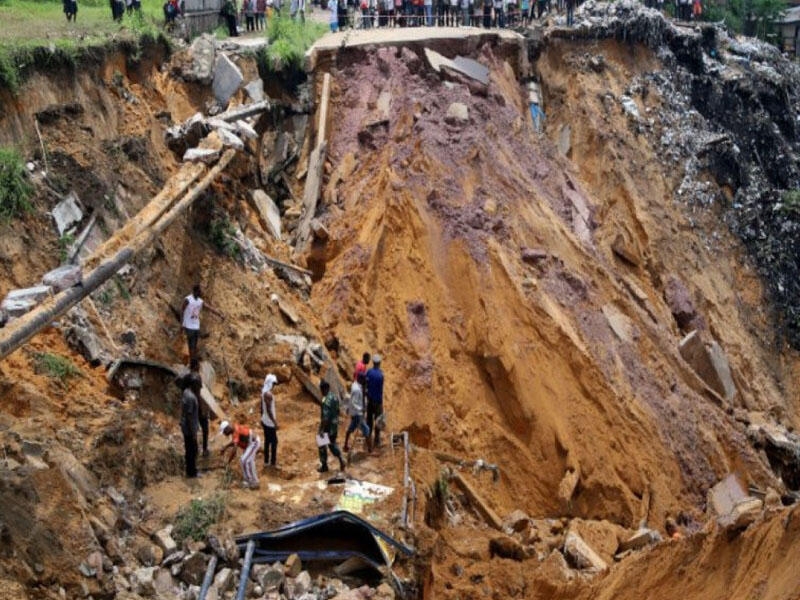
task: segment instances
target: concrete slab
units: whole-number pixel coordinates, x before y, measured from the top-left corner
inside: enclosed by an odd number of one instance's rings
[[[577,568],[599,573],[607,570],[608,566],[596,552],[581,538],[573,532],[569,532],[566,537],[564,543],[564,553],[568,558]]]
[[[56,291],[61,291],[78,285],[82,280],[82,273],[80,265],[70,265],[61,266],[45,274],[42,280],[43,285],[52,287]]]
[[[216,59],[214,69],[214,77],[212,87],[215,98],[221,105],[225,106],[233,95],[236,92],[243,81],[243,76],[240,68],[224,54],[219,54]]]
[[[698,331],[694,330],[685,336],[679,344],[679,351],[681,355],[706,384],[715,392],[726,400],[731,401],[735,395],[736,391],[727,360],[718,344],[714,341],[707,347]]]
[[[729,514],[737,504],[746,498],[747,496],[743,486],[735,474],[729,474],[709,491],[708,496],[708,507],[712,509],[717,516],[723,516]]]
[[[60,237],[73,226],[79,223],[83,219],[83,214],[80,202],[75,192],[70,192],[63,200],[56,205],[52,212]]]
[[[52,287],[45,285],[21,289],[11,290],[0,304],[0,308],[10,317],[18,317],[29,311],[49,296],[52,292]]]
[[[281,216],[278,208],[274,201],[262,190],[258,189],[252,191],[252,198],[263,224],[270,234],[277,240],[281,240]]]
[[[259,78],[252,81],[245,86],[245,90],[252,101],[257,102],[263,101],[265,97],[264,92],[263,80]]]

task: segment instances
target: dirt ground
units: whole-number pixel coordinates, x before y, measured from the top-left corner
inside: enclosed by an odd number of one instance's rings
[[[218,457],[223,441],[212,421],[211,456],[199,462],[205,476],[191,483],[181,476],[182,443],[177,423],[177,390],[165,379],[126,396],[66,343],[60,322],[0,363],[0,434],[5,454],[24,464],[20,471],[2,470],[0,533],[9,544],[0,553],[1,597],[55,597],[60,586],[75,598],[86,584],[76,567],[99,543],[92,516],[115,528],[124,513],[123,555],[172,518],[190,499],[227,492],[227,511],[215,530],[236,534],[275,526],[336,507],[342,490],[319,479],[314,441],[319,409],[293,373],[294,350],[274,334],[301,335],[323,344],[335,337],[340,349],[331,355],[349,366],[364,350],[383,354],[389,430],[409,432],[418,502],[411,532],[399,528],[403,454],[387,447],[374,456],[358,456],[348,474],[396,489],[388,499],[367,509],[370,519],[416,547],[420,560],[397,568],[419,584],[420,598],[796,598],[798,577],[791,559],[799,544],[796,508],[775,508],[738,536],[719,528],[706,514],[707,490],[731,471],[759,490],[780,486],[763,453],[752,447],[737,416],[741,411],[769,415],[791,428],[798,427],[798,355],[773,347],[761,284],[740,246],[712,212],[689,217],[671,197],[681,173],[662,159],[653,138],[633,131],[623,111],[608,109],[604,94],[620,95],[634,75],[662,67],[647,48],[608,42],[551,43],[535,65],[547,103],[544,132],[534,131],[517,74],[485,44],[475,55],[492,72],[488,89],[473,94],[465,83],[446,83],[409,49],[354,50],[334,66],[327,176],[320,218],[331,233],[328,244],[301,258],[319,273],[308,296],[268,269],[257,272],[216,251],[206,233],[209,217],[224,210],[260,250],[288,262],[297,259],[287,241],[275,241],[262,229],[247,197],[257,184],[251,157],[242,159],[126,273],[93,296],[98,312],[86,311],[99,332],[105,326],[117,353],[176,366],[189,358],[173,310],[197,281],[225,320],[204,314],[202,356],[216,368],[215,394],[229,417],[257,427],[259,387],[267,371],[278,372],[279,470],[263,469],[260,490],[243,490]],[[163,141],[164,128],[204,109],[209,90],[172,79],[156,51],[135,67],[112,55],[101,70],[66,79],[35,77],[0,117],[4,142],[30,135],[31,115],[49,106],[81,105],[43,125],[53,183],[61,193],[71,189],[101,218],[100,234],[111,233],[142,208],[180,166]],[[597,578],[559,568],[546,554],[519,561],[491,555],[488,542],[496,535],[459,491],[452,491],[451,515],[435,528],[425,524],[429,493],[444,467],[436,452],[498,465],[500,476],[462,471],[501,519],[518,509],[535,519],[605,521],[626,536],[644,523],[662,533],[666,517],[682,517],[685,536],[625,557]],[[48,214],[56,198],[42,192],[32,215],[1,227],[0,291],[30,285],[59,262],[59,240]],[[670,312],[664,289],[672,277],[688,288],[706,333],[719,343],[730,363],[738,393],[728,405],[715,402],[677,351],[683,333]],[[73,361],[82,374],[63,383],[36,372],[37,353],[54,353]],[[610,248],[621,234],[639,263],[622,262]],[[565,504],[559,489],[570,471],[580,474],[577,489]],[[270,298],[275,293],[290,304],[300,320],[293,325]],[[447,116],[453,102],[467,106],[467,122]],[[605,71],[584,68],[588,54],[604,57]],[[698,229],[716,232],[717,247],[702,244]],[[658,110],[661,99],[654,92],[639,110]],[[557,149],[566,125],[570,130],[567,155]],[[32,466],[31,447],[38,447],[47,464]],[[119,507],[108,488],[122,492],[128,508]],[[530,248],[543,251],[533,263],[522,258]],[[92,579],[90,592],[101,596],[105,588]]]

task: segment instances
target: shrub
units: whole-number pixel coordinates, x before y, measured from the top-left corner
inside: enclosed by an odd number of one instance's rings
[[[265,50],[264,56],[268,69],[276,71],[287,69],[301,69],[303,65],[304,55],[307,49],[320,37],[327,31],[327,26],[321,23],[309,21],[303,22],[290,18],[285,10],[270,20],[267,29],[267,36],[269,44]]]
[[[179,509],[175,521],[173,532],[176,541],[180,546],[185,539],[199,540],[205,539],[211,526],[219,521],[225,510],[226,498],[224,494],[217,494],[205,500],[201,498],[191,500],[190,504]]]
[[[34,355],[35,363],[35,371],[46,375],[51,378],[56,380],[64,387],[68,380],[73,378],[83,376],[82,372],[76,367],[72,363],[69,359],[62,356],[50,353],[37,353]]]
[[[219,253],[234,259],[239,257],[241,253],[241,249],[235,240],[236,230],[226,214],[224,216],[213,219],[209,224],[209,236],[212,243]]]
[[[8,220],[31,210],[30,197],[33,192],[33,187],[29,180],[22,158],[15,150],[0,148],[0,219]]]

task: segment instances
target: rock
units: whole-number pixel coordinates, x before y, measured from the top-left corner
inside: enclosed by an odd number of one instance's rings
[[[153,583],[156,594],[159,598],[163,598],[168,594],[174,594],[179,585],[168,569],[163,568],[159,568],[155,570],[154,582]]]
[[[311,590],[312,586],[312,581],[308,571],[302,571],[290,582],[286,582],[287,589],[291,588],[292,591],[291,596],[293,597],[302,596]]]
[[[465,124],[465,123],[469,122],[469,109],[465,104],[458,102],[454,102],[449,105],[445,118],[445,122],[451,125]]]
[[[536,264],[543,260],[547,258],[548,255],[546,250],[539,248],[526,248],[521,249],[521,258],[525,263],[532,264]]]
[[[521,561],[528,557],[525,550],[519,541],[509,536],[494,536],[489,543],[489,550],[491,558],[497,556],[502,558],[506,558]]]
[[[254,140],[259,138],[258,134],[254,128],[245,121],[241,120],[236,120],[236,129],[239,134],[242,138],[250,139]]]
[[[633,536],[619,544],[618,552],[624,552],[628,550],[637,550],[649,545],[662,541],[661,535],[656,531],[646,528],[640,528]]]
[[[250,99],[254,102],[259,102],[265,99],[263,80],[260,77],[243,86]]]
[[[557,550],[553,550],[541,564],[538,571],[543,575],[543,580],[550,581],[564,581],[568,582],[574,580],[575,574],[569,567],[563,554]]]
[[[162,560],[161,567],[169,567],[173,565],[181,562],[186,556],[186,552],[179,550],[164,556],[166,557]]]
[[[718,517],[723,517],[731,513],[735,506],[747,498],[747,494],[738,478],[735,474],[729,474],[722,480],[709,490],[707,502],[708,507],[712,509],[714,514]]]
[[[189,585],[201,585],[207,565],[207,558],[202,552],[192,552],[182,563],[179,577],[181,581]]]
[[[42,285],[29,288],[10,290],[0,305],[0,308],[10,317],[19,317],[32,309],[46,298],[51,295],[53,290],[51,286],[47,285]]]
[[[78,198],[73,190],[68,195],[55,206],[52,212],[55,221],[59,236],[63,236],[69,229],[80,222],[83,218],[83,212]]]
[[[728,401],[732,400],[737,392],[733,381],[728,362],[722,350],[716,342],[712,342],[708,347],[704,344],[698,331],[694,330],[684,337],[679,344],[679,350],[681,355],[703,381],[722,398]]]
[[[59,469],[66,481],[70,483],[81,499],[93,500],[96,496],[99,485],[95,476],[66,448],[59,446],[52,446],[48,452],[48,459],[53,468]]]
[[[327,229],[323,223],[317,219],[313,219],[311,222],[311,229],[315,238],[321,241],[325,241],[329,239],[329,233]]]
[[[70,264],[61,266],[45,274],[42,279],[43,286],[51,286],[57,292],[73,287],[81,283],[82,279],[82,271],[80,265],[74,265]]]
[[[640,113],[637,105],[635,101],[629,96],[624,95],[620,97],[620,102],[625,113],[634,120],[638,120],[640,117]]]
[[[280,212],[277,206],[270,196],[260,189],[252,190],[252,200],[258,212],[262,224],[269,233],[277,240],[281,240],[281,219]]]
[[[374,600],[395,600],[395,591],[387,582],[383,582],[376,588],[375,593]]]
[[[106,489],[106,493],[108,496],[117,507],[124,508],[127,504],[125,497],[113,487],[110,486]]]
[[[721,516],[717,520],[720,525],[734,530],[738,530],[746,528],[762,515],[763,503],[760,499],[752,497],[746,497],[735,505],[729,514]]]
[[[219,150],[207,148],[188,148],[184,154],[182,160],[186,162],[202,162],[208,164],[215,163],[218,159],[220,154]]]
[[[154,541],[163,552],[163,556],[169,556],[178,551],[177,544],[171,536],[172,526],[168,526],[168,527],[155,532],[152,537]]]
[[[213,80],[216,49],[214,37],[209,34],[203,34],[193,41],[187,52],[189,58],[188,65],[186,60],[181,64],[182,68],[180,72],[180,76],[187,81],[194,81],[206,85],[210,84]]]
[[[608,566],[596,552],[581,538],[573,532],[568,532],[564,542],[564,553],[570,563],[579,569],[595,572],[603,572],[607,570]]]
[[[237,91],[243,80],[243,76],[241,70],[225,54],[221,54],[216,57],[213,76],[212,90],[217,101],[223,106],[227,105],[232,95]]]
[[[244,150],[244,144],[242,140],[236,135],[225,129],[217,129],[216,131],[222,142],[224,146],[233,148],[237,150]]]
[[[629,537],[629,532],[620,526],[605,520],[592,520],[574,519],[569,522],[568,531],[575,533],[591,547],[606,564],[611,564],[619,546],[619,539]]]
[[[15,471],[22,466],[19,462],[12,458],[6,456],[2,459],[0,459],[0,469],[11,471]]]
[[[284,586],[285,576],[283,570],[272,567],[267,567],[259,576],[257,580],[261,587],[266,591],[272,590],[273,589],[280,592]]]
[[[78,569],[83,576],[88,578],[96,576],[98,572],[95,568],[91,567],[88,563],[84,561],[79,564]]]
[[[89,363],[93,366],[98,366],[102,364],[108,365],[112,362],[112,358],[110,354],[106,349],[104,344],[89,326],[88,321],[84,320],[85,325],[74,323],[66,330],[66,338],[71,347],[80,352]]]
[[[104,565],[103,557],[102,553],[98,551],[94,551],[89,555],[85,561],[88,566],[95,571],[99,578],[101,572],[104,570],[103,563]]]
[[[633,243],[628,242],[626,238],[622,233],[618,233],[612,243],[611,248],[613,253],[624,261],[635,267],[639,267],[641,263],[641,259],[638,250]]]
[[[157,568],[153,567],[146,567],[135,570],[132,577],[132,586],[135,593],[148,597],[156,595],[156,591],[154,578]]]
[[[229,568],[223,568],[218,572],[214,578],[213,584],[217,591],[222,594],[233,589],[234,585],[234,578],[233,571]]]
[[[633,325],[630,319],[612,304],[606,304],[601,309],[609,326],[619,340],[625,342],[631,342],[633,338]]]
[[[783,506],[780,495],[778,493],[775,489],[770,487],[767,490],[764,497],[764,505],[766,509],[771,510],[779,509]]]
[[[577,469],[571,469],[566,471],[559,484],[558,493],[559,502],[563,510],[569,509],[572,497],[578,484],[581,475]]]
[[[517,509],[510,513],[503,521],[503,529],[508,531],[521,532],[528,528],[530,525],[530,518],[524,511]]]
[[[202,113],[197,112],[182,124],[168,128],[165,133],[165,141],[168,147],[175,153],[183,153],[188,149],[196,147],[207,134],[208,130],[206,121]]]
[[[108,556],[116,566],[124,563],[124,557],[118,540],[114,537],[110,537],[104,544],[104,548]]]
[[[136,551],[136,556],[142,565],[147,566],[157,566],[161,564],[164,556],[164,552],[160,547],[150,543],[146,542],[139,545]]]
[[[683,331],[689,331],[693,329],[703,329],[705,326],[703,319],[699,316],[696,308],[693,302],[689,291],[684,283],[677,276],[672,275],[667,280],[664,287],[664,298],[679,328]]]

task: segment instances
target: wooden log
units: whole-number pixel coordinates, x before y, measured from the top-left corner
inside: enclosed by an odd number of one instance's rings
[[[485,519],[489,525],[501,531],[503,530],[503,526],[502,521],[490,506],[482,499],[478,493],[463,477],[460,473],[455,472],[452,477],[466,495],[471,503],[476,507],[478,511]]]
[[[30,339],[34,335],[87,296],[110,278],[133,258],[135,254],[150,244],[156,238],[206,189],[233,158],[235,151],[229,149],[223,155],[215,167],[209,171],[202,181],[177,203],[153,225],[135,237],[112,257],[102,263],[85,277],[82,285],[71,288],[53,296],[31,311],[12,322],[0,331],[0,359],[4,358]]]
[[[293,365],[292,370],[295,375],[309,394],[313,397],[317,404],[321,404],[322,400],[322,396],[318,385],[316,385],[313,381],[300,367]]]
[[[305,275],[311,276],[314,274],[308,270],[292,264],[284,262],[271,256],[264,254],[263,256],[266,261],[274,266],[290,269]]]
[[[243,119],[268,110],[270,109],[272,105],[270,101],[265,99],[261,101],[234,108],[216,116],[216,118],[229,122],[234,122],[240,119]]]
[[[311,222],[314,218],[322,184],[323,171],[327,147],[327,143],[323,141],[323,144],[313,150],[309,159],[309,166],[306,178],[304,191],[303,202],[304,212],[297,229],[296,251],[301,252],[307,244],[310,238]]]
[[[328,110],[330,94],[331,76],[327,71],[323,76],[323,81],[320,105],[318,128],[315,148],[318,148],[327,141],[326,133],[327,133]]]

